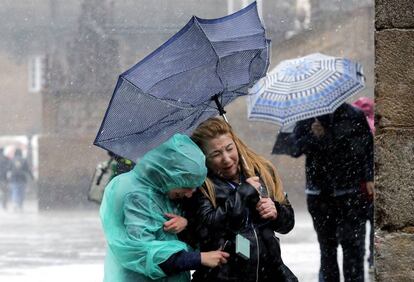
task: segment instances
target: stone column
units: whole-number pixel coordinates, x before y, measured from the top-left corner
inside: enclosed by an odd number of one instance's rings
[[[376,30],[375,34],[376,80],[375,94],[376,98],[376,113],[378,121],[375,139],[376,173],[376,197],[375,220],[377,238],[376,239],[376,281],[413,281],[414,277],[414,0],[376,0]]]

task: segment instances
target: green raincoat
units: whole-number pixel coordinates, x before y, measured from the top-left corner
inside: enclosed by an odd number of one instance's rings
[[[163,215],[167,213],[181,214],[175,205],[168,197],[167,192],[175,188],[193,188],[201,186],[205,179],[207,173],[204,154],[190,138],[184,135],[176,134],[165,143],[145,154],[132,171],[115,177],[106,188],[100,210],[101,219],[107,243],[107,254],[105,260],[105,274],[104,281],[108,282],[141,281],[190,281],[190,272],[183,272],[176,275],[167,277],[159,266],[173,254],[189,248],[186,244],[178,240],[177,235],[163,230],[163,223],[168,220]]]

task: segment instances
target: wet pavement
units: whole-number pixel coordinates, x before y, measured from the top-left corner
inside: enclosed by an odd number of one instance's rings
[[[103,275],[103,262],[105,250],[105,242],[98,216],[98,210],[82,211],[38,212],[34,201],[27,203],[24,212],[0,211],[0,281],[11,282],[21,282],[25,281],[40,282],[59,281],[94,282],[102,281]],[[315,233],[312,226],[311,220],[307,212],[296,212],[296,225],[293,231],[287,235],[280,236],[281,240],[282,255],[285,262],[298,277],[300,281],[317,281],[317,273],[319,266],[319,250]],[[368,278],[368,271],[365,276]]]

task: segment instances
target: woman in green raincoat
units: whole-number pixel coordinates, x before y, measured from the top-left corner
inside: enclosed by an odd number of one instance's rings
[[[190,275],[188,270],[203,266],[214,267],[227,262],[228,254],[219,250],[202,253],[191,251],[187,245],[178,239],[177,234],[187,226],[187,220],[180,216],[180,211],[173,200],[178,198],[191,197],[194,190],[204,182],[207,172],[204,155],[198,147],[188,136],[177,134],[163,144],[145,154],[132,171],[115,177],[106,188],[100,210],[101,220],[107,243],[107,254],[105,260],[105,267],[104,282],[145,281],[190,281]]]

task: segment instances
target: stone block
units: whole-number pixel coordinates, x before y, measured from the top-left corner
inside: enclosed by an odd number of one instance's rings
[[[379,118],[379,127],[394,126],[414,126],[414,109],[412,106],[414,103],[414,69],[412,65],[414,61],[414,30],[383,30],[376,33],[376,64],[375,68],[377,83],[375,88],[376,96],[376,112]]]
[[[393,233],[377,232],[378,236],[375,249],[376,249],[375,261],[376,271],[375,275],[376,281],[391,281],[406,282],[413,281],[414,273],[413,264],[414,266],[414,234],[398,232]]]
[[[376,29],[395,28],[414,28],[414,1],[410,0],[375,0],[376,20]]]
[[[376,222],[376,227],[382,229],[398,229],[407,226],[414,226],[414,130],[386,130],[381,134],[376,135],[375,140],[375,144],[376,196],[375,208]]]

